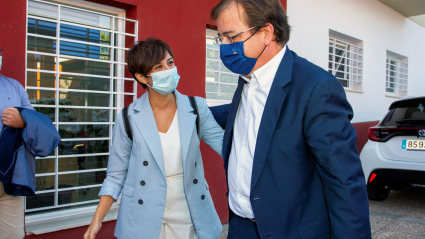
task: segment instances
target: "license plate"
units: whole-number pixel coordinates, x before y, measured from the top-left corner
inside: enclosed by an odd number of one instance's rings
[[[402,149],[413,150],[425,150],[425,140],[403,140],[402,143]]]

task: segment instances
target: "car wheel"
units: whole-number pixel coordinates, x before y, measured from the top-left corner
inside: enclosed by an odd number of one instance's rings
[[[368,184],[367,187],[368,197],[370,200],[381,201],[385,200],[388,196],[391,190],[384,185],[382,184]]]

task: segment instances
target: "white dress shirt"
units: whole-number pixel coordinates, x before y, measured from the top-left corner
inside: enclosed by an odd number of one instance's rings
[[[252,170],[257,137],[260,124],[266,102],[276,73],[286,50],[286,45],[281,51],[262,67],[253,72],[250,79],[243,77],[244,80],[247,81],[243,88],[241,99],[234,125],[234,131],[228,169],[229,199],[229,205],[231,210],[237,215],[244,218],[256,218],[254,217],[250,200]]]
[[[163,133],[159,132],[161,143],[163,155],[164,165],[166,177],[183,174],[183,168],[181,148],[179,129],[179,124],[177,110],[174,118],[167,132]]]

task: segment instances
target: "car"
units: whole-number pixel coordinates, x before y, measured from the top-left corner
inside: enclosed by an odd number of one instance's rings
[[[408,96],[392,103],[386,115],[376,126],[369,128],[369,139],[361,152],[360,157],[366,181],[368,196],[370,200],[382,201],[387,198],[391,190],[402,190],[408,187],[425,187],[425,95],[423,96]]]

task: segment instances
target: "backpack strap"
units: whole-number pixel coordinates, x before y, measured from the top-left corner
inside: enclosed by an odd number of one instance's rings
[[[133,141],[132,134],[131,126],[129,117],[128,116],[128,107],[124,107],[122,111],[123,111],[122,113],[123,121],[126,133],[128,137],[131,141]]]
[[[196,127],[198,136],[200,139],[199,124],[199,118],[200,120],[199,112],[195,98],[193,96],[189,96],[190,103],[194,111],[192,112],[197,116],[196,121]]]

